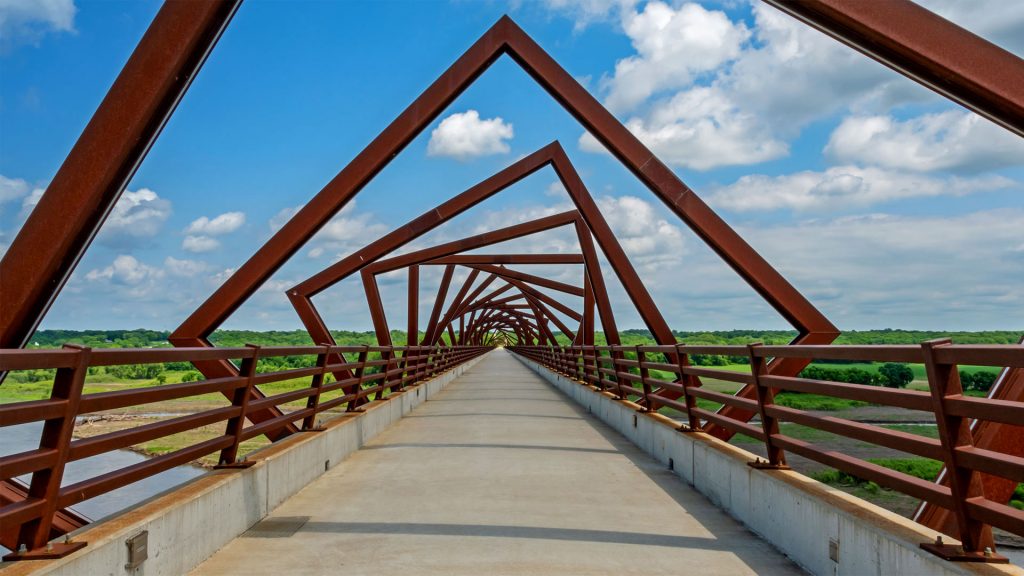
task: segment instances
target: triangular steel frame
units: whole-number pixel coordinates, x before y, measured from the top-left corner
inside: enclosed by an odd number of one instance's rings
[[[176,346],[210,346],[207,336],[225,320],[431,123],[498,58],[507,54],[576,119],[584,128],[659,198],[799,332],[795,344],[829,344],[840,334],[837,328],[686,185],[510,18],[503,16],[365,148],[171,334],[170,341]],[[225,376],[233,371],[230,366],[201,363],[198,367],[208,377]],[[778,362],[772,371],[796,374],[804,363]],[[437,213],[414,223],[416,227],[433,227],[443,218]],[[730,435],[727,431],[716,431],[721,438]],[[752,388],[739,394],[753,394]]]

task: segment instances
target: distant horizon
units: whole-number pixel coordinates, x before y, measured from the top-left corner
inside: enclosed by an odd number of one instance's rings
[[[883,332],[887,331],[910,332],[969,332],[973,333],[990,332],[1017,332],[1024,335],[1024,327],[1016,328],[997,328],[973,330],[967,329],[900,328],[861,328],[844,330],[840,328],[840,333],[857,332]],[[796,329],[774,328],[737,328],[715,329],[678,329],[672,328],[672,332],[683,332],[690,333],[707,332],[711,333],[722,332],[789,332],[798,333]],[[158,332],[173,332],[174,329],[137,327],[135,328],[40,328],[35,332],[58,331],[78,332],[99,331],[131,331],[142,330]],[[289,329],[267,329],[263,330],[247,328],[232,328],[218,328],[213,332],[222,331],[283,332],[306,332],[305,328],[300,327]],[[328,328],[332,331],[342,331],[362,333],[374,332],[373,326],[363,329],[337,328]],[[640,328],[618,328],[619,333],[634,332],[650,332],[647,327]],[[392,327],[390,331],[405,332],[405,329]],[[599,328],[596,332],[603,333]]]

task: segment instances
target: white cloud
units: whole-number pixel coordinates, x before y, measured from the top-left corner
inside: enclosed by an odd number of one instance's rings
[[[199,218],[190,223],[185,232],[186,234],[197,235],[216,236],[230,233],[240,228],[245,222],[246,218],[244,212],[227,212],[211,219],[205,216]]]
[[[575,30],[581,30],[592,23],[602,21],[622,10],[630,8],[635,4],[635,0],[542,0],[545,7],[550,10],[563,13],[575,20]]]
[[[560,180],[553,180],[544,191],[544,195],[560,199],[566,198],[568,193],[564,186]]]
[[[182,242],[182,248],[187,251],[195,253],[202,253],[211,251],[220,247],[220,242],[216,239],[208,236],[200,235],[186,235]]]
[[[689,85],[696,74],[716,69],[740,55],[742,46],[749,37],[749,32],[743,22],[733,22],[722,12],[708,10],[698,4],[686,3],[675,9],[664,3],[656,1],[648,3],[640,13],[630,10],[624,12],[623,27],[637,54],[620,60],[616,64],[613,77],[607,80],[608,90],[606,105],[612,110],[628,110],[660,91]]]
[[[14,178],[10,178],[0,175],[0,205],[9,202],[17,200],[22,198],[28,194],[31,187],[28,182],[22,179]]]
[[[887,215],[870,215],[788,225],[741,228],[741,233],[792,281],[810,294],[827,293],[818,303],[840,327],[920,327],[938,329],[1020,328],[1024,317],[1007,312],[1024,310],[1024,293],[1019,288],[1024,279],[1024,258],[1014,251],[1024,227],[1024,211],[1007,209],[944,217],[907,217]],[[936,248],[937,237],[943,246],[956,249]]]
[[[462,161],[481,156],[507,153],[511,150],[507,142],[514,136],[513,126],[499,117],[488,119],[481,119],[478,111],[472,109],[462,113],[455,113],[443,119],[437,128],[432,131],[427,150],[428,156],[437,156],[450,157]]]
[[[86,274],[86,280],[92,281],[109,280],[117,284],[130,285],[137,285],[147,280],[162,277],[163,273],[159,269],[143,264],[131,255],[118,255],[110,265],[101,269],[93,269]]]
[[[752,175],[742,177],[732,184],[712,190],[708,196],[709,202],[715,206],[736,211],[805,210],[824,210],[851,207],[863,207],[903,199],[958,195],[1005,189],[1018,184],[1002,176],[985,176],[965,178],[956,177],[944,178],[894,171],[874,167],[836,166],[822,172],[806,171],[778,176]]]
[[[680,260],[685,251],[685,242],[680,227],[670,222],[661,216],[650,202],[634,196],[597,198],[597,203],[623,249],[636,264],[647,265]]]
[[[311,258],[319,258],[326,255],[339,259],[389,231],[389,227],[377,221],[375,215],[368,212],[356,213],[356,201],[351,201],[320,230],[307,245],[309,249],[307,255]],[[270,231],[275,233],[300,211],[301,206],[282,208],[269,222]]]
[[[150,189],[143,188],[135,192],[126,190],[116,204],[102,227],[98,240],[114,245],[122,244],[127,239],[133,239],[151,237],[158,234],[163,224],[171,215],[171,203]]]
[[[36,41],[48,31],[69,32],[74,30],[74,18],[77,10],[72,0],[0,0],[0,49],[6,49],[16,44]]]
[[[842,162],[863,162],[893,168],[903,168],[920,171],[943,170],[976,171],[1024,164],[1024,139],[970,112],[951,110],[943,113],[924,115],[904,121],[899,121],[890,116],[859,116],[846,118],[833,132],[825,149],[826,153]]]
[[[209,270],[209,266],[206,262],[184,259],[179,259],[169,256],[164,260],[164,267],[168,274],[175,276],[190,278],[198,275]]]
[[[655,104],[645,118],[634,117],[626,122],[626,127],[666,163],[701,170],[706,170],[722,166],[752,164],[785,156],[788,152],[788,146],[771,135],[756,118],[736,107],[720,89],[713,87],[701,87],[679,93],[670,99]],[[588,132],[580,138],[580,147],[585,151],[600,152],[606,150]]]

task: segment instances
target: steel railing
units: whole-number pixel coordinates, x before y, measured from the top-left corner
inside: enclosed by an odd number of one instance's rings
[[[0,350],[0,371],[56,369],[50,399],[0,404],[0,428],[43,421],[38,448],[13,454],[0,454],[0,483],[15,483],[17,477],[31,474],[26,497],[0,504],[0,541],[10,548],[30,554],[50,548],[54,516],[65,508],[219,451],[221,467],[244,467],[252,462],[239,461],[239,445],[246,440],[298,424],[301,431],[317,430],[317,415],[330,410],[358,411],[360,405],[435,376],[492,349],[484,346],[330,346],[210,348],[93,349],[69,345],[55,350]],[[238,361],[237,376],[87,394],[83,393],[88,368],[98,367],[212,360]],[[87,438],[72,439],[76,420],[81,415],[194,397],[219,392],[231,398],[230,404]],[[62,486],[63,471],[68,463],[215,424],[225,426],[221,434],[120,469]],[[261,358],[315,356],[308,366],[262,373],[258,369]],[[258,423],[247,423],[246,417],[254,411],[304,401],[305,406]],[[309,384],[270,396],[253,396],[253,389],[266,384],[309,378]],[[355,360],[329,364],[329,358],[344,358],[347,353]],[[328,374],[339,379],[328,383]]]
[[[669,407],[685,415],[688,422],[680,430],[699,432],[709,422],[763,442],[769,460],[750,463],[758,468],[786,468],[786,451],[947,509],[954,514],[963,550],[960,557],[993,556],[992,526],[1024,536],[1024,511],[984,497],[983,479],[988,475],[1024,483],[1024,457],[975,447],[970,429],[975,420],[1024,426],[1024,403],[964,395],[957,366],[1002,366],[1004,379],[1010,370],[1024,368],[1024,345],[953,345],[947,340],[926,342],[921,345],[871,346],[750,345],[746,346],[515,346],[509,350],[622,400],[634,400],[640,412]],[[930,391],[911,390],[774,375],[769,370],[769,360],[782,358],[924,364]],[[784,406],[775,402],[776,391],[807,393],[928,413],[936,422],[939,438],[931,438],[858,421]],[[780,422],[792,423],[940,462],[945,466],[944,482],[932,482],[780,432]],[[692,355],[742,356],[750,367],[747,373],[690,364]],[[756,399],[747,399],[704,388],[703,377],[756,387]],[[699,398],[759,415],[758,425],[697,406]],[[671,376],[653,377],[650,371],[660,371]]]

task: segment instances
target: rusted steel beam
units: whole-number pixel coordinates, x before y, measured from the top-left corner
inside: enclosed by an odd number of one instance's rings
[[[371,273],[379,274],[399,269],[417,263],[422,263],[448,256],[453,256],[461,252],[515,239],[549,230],[575,222],[578,217],[577,211],[572,210],[464,238],[382,260],[376,259],[365,265]],[[322,272],[310,278],[330,279],[325,282],[330,286],[341,279],[333,273],[326,275]],[[336,272],[342,272],[345,268],[337,267]]]
[[[869,2],[858,0],[764,0],[769,4],[853,48],[907,77],[1024,137],[1024,60],[992,43],[908,0],[892,0]]]
[[[361,270],[361,277],[368,306],[372,322],[375,328],[378,345],[383,346],[391,346],[392,343],[384,309],[379,290],[374,276],[365,269]]]
[[[583,253],[588,263],[586,267],[587,275],[593,292],[598,313],[607,342],[613,345],[621,344],[620,338],[600,266],[593,243],[592,237],[581,220],[576,223],[578,235]]]
[[[589,278],[585,276],[584,281],[584,286],[585,292],[582,318],[580,319],[581,325],[579,332],[583,334],[583,340],[581,344],[589,346],[594,345],[595,332],[594,321],[594,314],[595,296]]]
[[[458,264],[462,265],[485,264],[499,265],[504,264],[584,264],[583,254],[459,254],[456,255],[438,258],[424,263],[433,265],[444,264]]]
[[[409,267],[408,273],[407,332],[407,346],[418,346],[418,319],[419,297],[419,267],[414,265]]]
[[[997,422],[973,420],[971,424],[971,430],[974,445],[978,448],[1018,457],[1024,457],[1024,435],[1020,427]],[[956,518],[951,510],[923,501],[913,516],[914,520],[926,526],[959,539],[959,530]],[[990,399],[1017,402],[1024,401],[1024,368],[1004,368],[986,397]],[[980,477],[986,497],[996,502],[1005,503],[1010,501],[1018,485],[1016,481],[997,476],[981,473]],[[938,484],[948,486],[950,479],[948,472],[944,467],[936,480]],[[1020,344],[1024,344],[1023,337]]]
[[[774,307],[803,332],[836,332],[835,328],[801,295],[712,211],[619,122],[509,18],[503,17],[444,73],[241,268],[176,331],[175,335],[183,337],[205,334],[218,325],[385,166],[451,102],[502,54],[507,54],[520,65],[721,256]],[[304,283],[295,293],[315,294],[338,274],[333,268]],[[436,211],[416,222],[427,230],[445,217]],[[416,230],[402,231],[399,236],[416,236]]]
[[[506,304],[498,304],[493,301],[489,302],[474,303],[469,308],[462,311],[462,315],[483,308],[491,310],[515,310],[532,309],[539,312],[538,318],[542,317],[552,322],[571,340],[575,339],[575,334],[559,319],[546,308],[540,300],[525,294],[522,294],[512,297],[516,299],[525,298],[528,300],[528,304],[515,306]],[[529,318],[528,314],[523,316]]]
[[[443,316],[440,326],[450,326],[450,322],[454,315],[454,311],[460,307],[466,298],[467,293],[478,277],[480,273],[478,270],[471,270],[466,280],[454,298],[448,309]],[[441,331],[437,331],[436,337],[440,337]]]
[[[172,342],[199,343],[243,302],[430,123],[497,58],[506,53],[523,68],[616,157],[802,334],[837,335],[835,327],[668,169],[652,153],[510,19],[504,16],[397,118],[181,325],[172,336]],[[287,293],[316,342],[332,342],[321,321],[313,316],[304,300],[370,262],[544,166],[553,165],[564,185],[574,188],[578,179],[554,164],[564,153],[556,143],[527,157],[456,198],[297,286]],[[611,343],[619,342],[609,304],[602,301],[603,279],[593,277],[601,272],[599,266],[588,265],[599,315]],[[584,257],[597,257],[592,246],[589,254],[584,249]],[[644,305],[640,312],[657,312]]]
[[[87,517],[70,508],[66,508],[57,511],[53,518],[50,530],[49,539],[54,539],[89,524],[91,520]],[[24,501],[28,496],[29,487],[15,479],[0,480],[0,508],[5,506]],[[18,550],[18,529],[7,530],[0,530],[0,545],[12,550]]]
[[[425,332],[424,338],[421,342],[421,346],[425,344],[430,340],[430,337],[436,328],[438,321],[450,284],[454,271],[454,265],[447,265],[443,275],[439,288]]]
[[[205,2],[167,1],[161,8],[1,261],[0,267],[0,348],[20,348],[27,342],[82,257],[236,11],[242,0],[213,0]]]
[[[583,298],[584,294],[583,288],[531,274],[521,272],[507,268],[499,267],[486,264],[470,265],[470,268],[483,272],[499,275],[505,278],[518,280],[539,286],[555,290]]]

